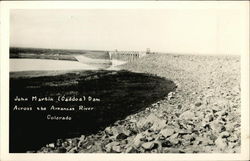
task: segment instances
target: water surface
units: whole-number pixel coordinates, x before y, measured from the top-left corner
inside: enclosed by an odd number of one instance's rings
[[[87,58],[87,62],[83,63],[78,61],[58,60],[40,59],[9,59],[10,67],[10,72],[25,71],[42,71],[40,70],[47,71],[56,71],[61,70],[59,71],[68,70],[97,70],[101,68],[109,70],[112,69],[112,70],[119,69],[117,66],[121,65],[127,62],[124,61],[118,60],[115,59],[110,61],[111,64],[108,66],[104,66],[103,64],[99,63],[100,64],[97,63],[93,64],[90,60],[89,63]]]

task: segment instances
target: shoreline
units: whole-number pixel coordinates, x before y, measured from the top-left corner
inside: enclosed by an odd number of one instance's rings
[[[95,134],[72,138],[60,139],[47,145],[36,152],[41,153],[47,152],[58,153],[63,153],[67,152],[72,153],[144,153],[148,152],[153,153],[240,153],[241,142],[240,137],[241,119],[240,106],[240,57],[236,56],[212,56],[172,55],[155,54],[153,55],[148,55],[135,61],[117,67],[122,69],[137,73],[147,73],[173,80],[177,87],[175,91],[169,93],[165,98],[154,103],[148,106],[144,110],[128,116],[124,119],[118,121]],[[76,144],[71,143],[76,141]]]
[[[123,70],[119,71],[99,70],[101,71],[71,71],[65,74],[40,76],[42,74],[35,72],[25,73],[28,75],[18,77],[14,74],[22,75],[22,73],[11,73],[13,74],[10,80],[10,116],[11,152],[23,152],[24,149],[29,150],[37,149],[41,146],[58,138],[68,138],[83,134],[90,135],[103,129],[118,120],[122,120],[127,116],[138,111],[143,110],[144,106],[151,104],[167,95],[167,93],[171,91],[175,88],[175,84],[170,80],[148,74],[140,73],[135,73]],[[46,119],[48,115],[61,117],[62,116],[68,116],[72,118],[71,120],[67,119],[53,120],[49,119],[49,123]],[[27,107],[32,107],[32,110],[28,110]],[[30,129],[34,130],[32,136]],[[39,76],[33,77],[34,74],[38,74]],[[133,90],[135,88],[138,90]]]

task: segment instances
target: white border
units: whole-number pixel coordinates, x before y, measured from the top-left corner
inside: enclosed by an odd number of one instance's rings
[[[146,1],[142,2],[141,1],[129,2],[121,1],[117,2],[111,1],[103,1],[93,2],[87,1],[83,2],[75,1],[46,1],[40,2],[22,1],[16,2],[12,1],[12,2],[0,2],[1,20],[1,29],[0,33],[1,37],[0,41],[1,61],[1,107],[1,141],[0,139],[1,146],[0,161],[16,160],[20,161],[23,160],[27,161],[32,160],[72,160],[70,159],[79,160],[106,160],[110,161],[115,160],[151,160],[249,160],[249,85],[249,2],[247,1],[240,2],[226,1],[207,1],[203,2],[199,1],[182,1],[150,2]],[[9,51],[9,13],[10,9],[97,9],[102,9],[161,9],[199,9],[222,8],[236,8],[242,10],[242,16],[245,16],[246,20],[245,25],[246,25],[245,32],[245,43],[242,44],[241,63],[241,83],[242,103],[241,107],[242,119],[241,124],[242,122],[242,141],[241,139],[242,146],[240,154],[165,154],[12,154],[8,153],[8,145],[9,139],[8,135],[9,112],[8,114],[9,101]]]

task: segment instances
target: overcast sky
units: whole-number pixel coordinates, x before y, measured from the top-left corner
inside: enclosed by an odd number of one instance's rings
[[[151,48],[151,50],[158,51],[180,53],[221,53],[238,54],[240,48],[242,24],[243,26],[241,15],[239,10],[218,10],[214,9],[204,10],[193,10],[189,9],[185,10],[169,9],[102,9],[64,10],[57,10],[12,10],[10,16],[10,45],[20,47],[60,48],[67,49],[82,49],[105,50],[146,50],[146,48]]]

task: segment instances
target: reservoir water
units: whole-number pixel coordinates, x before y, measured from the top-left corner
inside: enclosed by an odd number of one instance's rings
[[[86,62],[73,61],[63,60],[58,60],[40,59],[9,59],[10,68],[10,72],[25,71],[42,71],[40,70],[46,71],[65,70],[97,70],[103,67],[104,67],[104,65],[102,63],[96,64],[97,63],[94,64],[90,61],[88,61],[88,58]],[[114,59],[114,60],[109,61],[112,63],[108,66],[105,66],[108,70],[112,69],[113,70],[118,69],[117,66],[122,64],[126,63],[125,61],[117,60]]]

